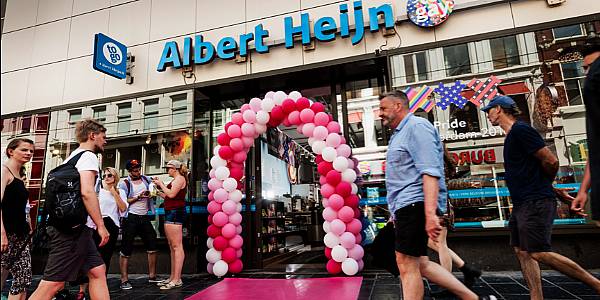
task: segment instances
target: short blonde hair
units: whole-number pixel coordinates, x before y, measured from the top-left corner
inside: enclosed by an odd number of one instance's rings
[[[86,119],[79,121],[76,125],[75,135],[79,143],[83,143],[87,141],[89,133],[94,133],[98,134],[102,132],[106,132],[106,128],[99,122],[95,120],[90,118],[86,118]]]
[[[111,174],[112,174],[115,180],[115,183],[119,183],[120,179],[119,173],[116,168],[110,167],[106,167],[102,170],[105,172],[107,171]]]

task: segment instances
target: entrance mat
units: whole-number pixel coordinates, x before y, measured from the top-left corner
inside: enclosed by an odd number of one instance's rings
[[[262,279],[240,278],[227,278],[218,283],[213,285],[185,299],[192,300],[208,299],[213,300],[251,300],[261,299],[276,300],[324,299],[347,300],[357,300],[362,281],[362,277],[332,277],[330,278],[288,279]]]

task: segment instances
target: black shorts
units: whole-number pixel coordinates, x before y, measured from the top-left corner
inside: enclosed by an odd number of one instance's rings
[[[394,227],[395,231],[395,250],[403,254],[416,257],[427,256],[427,250],[428,236],[425,227],[425,221],[424,202],[420,201],[406,206],[395,211]]]
[[[51,226],[46,229],[49,236],[49,242],[50,250],[46,267],[44,272],[43,279],[47,281],[61,282],[72,281],[88,273],[89,270],[104,264],[102,259],[98,252],[92,236],[93,229],[86,226],[78,233],[69,234],[62,232]]]
[[[512,214],[509,221],[509,226],[511,234],[511,246],[518,247],[522,250],[529,252],[546,252],[551,251],[551,237],[553,221],[556,215],[557,206],[555,198],[548,198],[532,201],[527,201],[518,206],[513,208]]]
[[[122,237],[120,255],[126,257],[130,257],[133,250],[133,243],[136,236],[139,235],[142,239],[147,252],[149,253],[156,252],[157,248],[156,241],[157,237],[156,232],[150,221],[153,216],[143,215],[137,215],[130,213],[127,218],[124,219],[122,223]]]

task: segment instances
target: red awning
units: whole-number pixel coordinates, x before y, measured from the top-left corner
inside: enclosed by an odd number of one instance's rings
[[[500,93],[504,95],[513,95],[529,93],[531,92],[528,88],[526,84],[523,82],[515,82],[517,83],[501,84],[498,88]],[[461,92],[461,94],[464,98],[469,99],[476,93],[473,90],[469,89]]]

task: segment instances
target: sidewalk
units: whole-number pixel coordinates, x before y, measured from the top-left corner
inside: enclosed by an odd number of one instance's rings
[[[120,300],[129,299],[184,299],[220,281],[216,277],[206,274],[185,275],[183,281],[183,287],[167,291],[162,291],[153,284],[147,283],[147,275],[130,275],[130,279],[133,289],[126,291],[119,290],[119,276],[111,273],[108,280],[111,298]],[[528,292],[520,272],[491,272],[484,274],[474,287],[475,292],[481,294],[492,294],[501,299],[529,299]],[[600,299],[600,296],[594,294],[593,290],[586,286],[554,271],[543,271],[543,284],[545,299]],[[362,272],[363,281],[358,299],[365,300],[401,299],[401,289],[398,278],[394,278],[390,275],[382,271],[375,270]],[[248,270],[238,276],[245,278],[277,278],[281,279],[302,278],[312,278],[329,277],[325,272],[320,272],[316,269],[305,269],[292,272],[275,272]],[[34,276],[33,288],[37,286],[41,276]],[[6,299],[7,291],[6,286],[2,293],[2,299]],[[600,278],[600,270],[595,270],[591,273]],[[432,285],[427,285],[426,295],[431,288],[437,289]],[[434,298],[427,296],[426,299],[455,299],[453,298]],[[76,293],[77,288],[70,289]],[[460,278],[459,274],[455,274]]]

